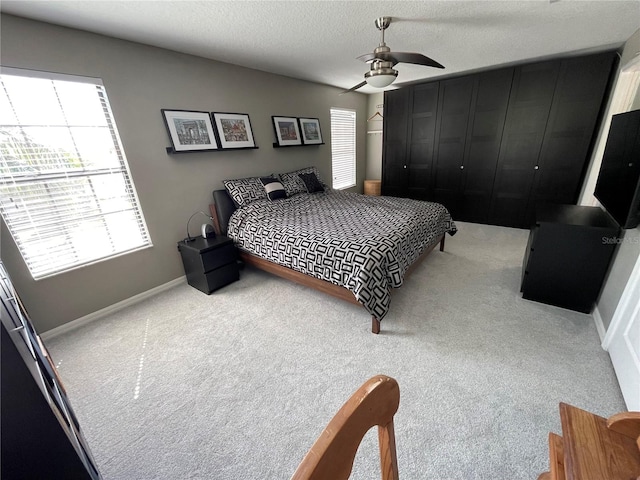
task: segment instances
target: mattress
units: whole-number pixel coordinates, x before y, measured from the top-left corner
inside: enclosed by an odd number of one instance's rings
[[[456,227],[445,207],[441,204],[393,197],[378,197],[333,190],[311,194],[303,193],[284,199],[273,201],[266,199],[253,202],[237,209],[229,220],[227,233],[241,250],[286,267],[346,288],[352,292],[357,300],[378,320],[383,319],[389,310],[391,288],[400,287],[409,266],[444,233],[455,234]]]

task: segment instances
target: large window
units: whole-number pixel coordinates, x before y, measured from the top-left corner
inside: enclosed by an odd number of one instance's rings
[[[100,79],[68,76],[3,68],[0,77],[0,211],[34,279],[38,279],[151,245],[149,237],[105,90]]]
[[[356,182],[356,112],[352,110],[336,109],[330,109],[331,121],[331,140],[332,154],[333,188],[338,189],[342,189],[355,186]]]

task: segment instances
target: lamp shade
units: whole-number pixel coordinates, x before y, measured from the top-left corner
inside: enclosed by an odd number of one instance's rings
[[[365,80],[367,83],[369,85],[376,88],[383,88],[392,84],[395,80],[399,72],[391,68],[382,68],[380,69],[376,69],[365,73]]]

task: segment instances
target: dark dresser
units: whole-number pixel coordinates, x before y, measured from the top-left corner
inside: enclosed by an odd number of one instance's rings
[[[53,479],[98,480],[102,478],[99,472],[52,357],[36,331],[3,265],[0,260],[0,388],[2,395],[0,406],[0,427],[1,431],[0,454],[0,477],[6,479]]]
[[[178,249],[181,255],[188,283],[195,288],[207,294],[239,279],[239,270],[237,262],[237,252],[232,240],[225,236],[219,235],[214,238],[195,237],[191,242],[185,240],[178,242]]]
[[[536,221],[531,230],[524,258],[521,288],[523,298],[553,305],[585,313],[590,313],[599,294],[612,256],[618,241],[619,227],[609,214],[598,207],[589,207],[570,205],[549,205],[536,210]]]

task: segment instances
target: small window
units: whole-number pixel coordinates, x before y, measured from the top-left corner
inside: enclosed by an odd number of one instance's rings
[[[355,186],[356,182],[356,112],[352,110],[336,109],[330,109],[331,121],[331,136],[332,156],[333,188],[338,189],[343,189]]]
[[[0,77],[0,211],[34,279],[39,279],[151,245],[150,239],[104,87],[100,79],[79,77],[3,68]]]

